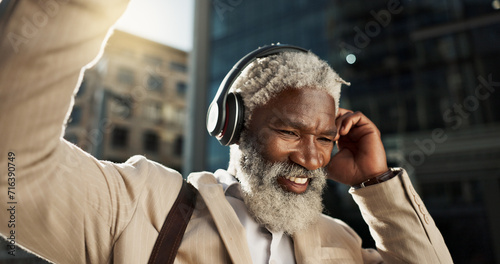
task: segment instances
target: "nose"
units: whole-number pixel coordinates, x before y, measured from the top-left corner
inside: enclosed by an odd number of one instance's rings
[[[298,144],[291,152],[289,157],[291,161],[309,170],[315,170],[323,167],[323,162],[324,160],[321,152],[316,144],[313,138],[306,139],[302,138]]]

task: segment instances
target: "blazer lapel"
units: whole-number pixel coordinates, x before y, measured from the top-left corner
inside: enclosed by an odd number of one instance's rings
[[[233,209],[225,197],[222,187],[216,180],[212,174],[204,172],[198,173],[191,173],[188,179],[198,190],[209,210],[212,216],[216,226],[223,241],[234,264],[235,263],[252,263],[251,257],[247,243],[245,231]]]
[[[310,227],[304,230],[295,233],[292,237],[294,244],[295,257],[297,264],[308,263],[320,263],[321,257],[321,248],[320,233],[317,225],[311,225]]]

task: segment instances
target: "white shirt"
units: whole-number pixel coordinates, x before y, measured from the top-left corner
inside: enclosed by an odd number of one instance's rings
[[[272,232],[257,223],[249,213],[242,196],[241,185],[231,174],[224,170],[217,170],[214,174],[217,180],[223,187],[226,198],[233,208],[246,231],[246,237],[253,263],[287,264],[290,263],[295,263],[292,238],[288,235],[281,231],[279,232]]]

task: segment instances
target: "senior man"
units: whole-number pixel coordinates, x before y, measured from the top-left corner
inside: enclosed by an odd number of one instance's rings
[[[337,107],[342,79],[324,62],[310,52],[282,52],[253,61],[231,87],[231,91],[241,96],[244,103],[245,112],[241,135],[232,146],[229,169],[210,173],[193,173],[188,179],[196,188],[196,203],[175,258],[176,263],[392,263],[450,263],[451,259],[443,239],[403,170],[387,168],[384,150],[376,126],[362,114]],[[2,132],[0,151],[10,161],[0,174],[1,202],[15,208],[14,214],[2,209],[0,219],[6,223],[14,217],[14,225],[0,224],[0,233],[8,239],[11,248],[21,245],[42,257],[56,263],[147,263],[164,223],[176,225],[165,220],[178,196],[183,180],[179,173],[140,156],[136,156],[121,164],[98,160],[63,139],[63,125],[71,108],[74,92],[82,77],[82,71],[101,52],[110,28],[126,7],[126,1],[4,1],[0,26],[1,31],[0,78],[0,117]],[[321,193],[327,177],[355,187],[350,189],[376,241],[378,250],[362,249],[360,239],[352,229],[339,220],[321,215]],[[334,142],[338,142],[339,152],[331,158]]]

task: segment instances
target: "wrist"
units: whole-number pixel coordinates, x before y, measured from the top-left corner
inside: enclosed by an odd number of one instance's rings
[[[387,181],[391,179],[398,174],[394,172],[392,168],[387,171],[375,177],[370,178],[367,180],[362,182],[362,183],[355,185],[351,186],[356,189],[361,188],[367,187],[368,186],[373,185]]]

